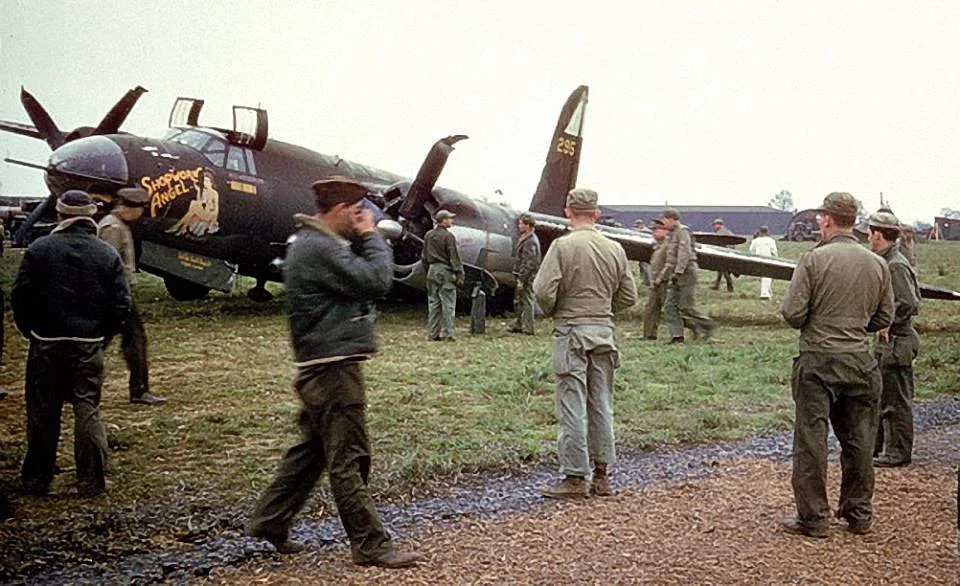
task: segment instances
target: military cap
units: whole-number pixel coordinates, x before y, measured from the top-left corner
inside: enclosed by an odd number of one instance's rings
[[[725,224],[724,220],[721,218],[716,218],[715,220],[714,218],[713,224],[721,224],[721,225]]]
[[[75,189],[64,192],[58,199],[56,206],[56,211],[63,216],[92,216],[97,212],[97,208],[93,201],[87,192]]]
[[[641,227],[645,226],[645,221],[641,218],[637,218],[634,223],[635,228],[636,227]]]
[[[598,194],[595,190],[584,188],[577,188],[569,191],[566,201],[566,207],[576,211],[593,211],[597,209]]]
[[[332,176],[322,180],[316,181],[312,185],[315,195],[315,201],[319,209],[328,210],[341,203],[352,205],[363,199],[367,193],[366,187],[359,183],[348,178],[340,176]]]
[[[524,212],[518,219],[528,226],[535,226],[536,222],[534,218],[529,214]]]
[[[136,206],[141,206],[146,204],[150,199],[149,192],[145,189],[137,187],[131,187],[129,188],[123,188],[117,191],[117,197],[121,200],[129,205]]]
[[[678,210],[674,208],[665,208],[661,216],[665,219],[673,219],[678,220],[680,219],[680,215]]]
[[[851,194],[844,192],[834,192],[827,195],[822,204],[816,211],[833,215],[852,218],[856,217],[858,210],[858,204],[856,199]]]
[[[868,219],[868,226],[875,228],[878,228],[894,230],[900,230],[900,223],[896,216],[892,212],[881,210],[871,215]]]
[[[448,210],[442,209],[435,213],[434,217],[435,221],[440,221],[448,218],[452,219],[456,215]]]
[[[655,230],[658,229],[666,228],[666,227],[662,219],[656,218],[658,219],[653,219],[651,222],[651,229]]]

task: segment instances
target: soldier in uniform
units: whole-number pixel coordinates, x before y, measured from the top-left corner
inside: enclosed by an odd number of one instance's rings
[[[645,340],[657,340],[658,325],[666,294],[666,284],[662,282],[656,285],[651,284],[645,304],[643,328]],[[661,219],[654,219],[652,223],[652,234],[655,242],[649,265],[653,274],[659,274],[665,265],[667,240],[668,232]]]
[[[873,465],[880,467],[897,467],[909,464],[912,458],[914,381],[912,365],[919,349],[919,337],[912,324],[913,316],[919,314],[921,299],[915,272],[899,250],[900,223],[892,212],[882,210],[868,217],[869,248],[886,260],[890,273],[894,299],[894,318],[890,327],[879,331],[876,337],[875,354],[880,364],[882,380],[879,423],[874,451],[877,455]]]
[[[646,287],[652,287],[653,275],[650,262],[640,261],[639,266],[642,280],[642,284]],[[634,223],[634,229],[641,233],[647,234],[651,234],[652,230],[648,228],[642,218],[637,218]]]
[[[710,288],[714,290],[718,290],[720,285],[721,279],[725,280],[727,292],[734,292],[733,279],[731,274],[729,271],[721,269],[717,273],[715,282]],[[713,226],[716,234],[721,235],[733,235],[733,232],[726,228],[725,221],[721,218],[716,218],[713,223]],[[727,248],[733,248],[733,246],[727,246]]]
[[[551,498],[580,498],[592,493],[598,496],[613,495],[608,478],[608,467],[614,463],[613,400],[614,371],[619,365],[619,353],[614,338],[613,312],[632,306],[636,302],[637,292],[624,249],[617,243],[603,236],[594,226],[600,216],[595,190],[577,188],[569,192],[564,215],[571,220],[572,231],[553,242],[546,254],[533,286],[538,303],[545,314],[554,320],[553,366],[556,380],[555,405],[559,428],[558,439],[558,458],[563,479],[542,489],[542,495]],[[591,460],[593,464],[592,481],[587,483]]]
[[[54,475],[64,402],[71,402],[74,413],[74,452],[78,491],[81,497],[94,497],[106,489],[107,439],[100,417],[100,406],[103,377],[103,346],[118,333],[129,314],[130,294],[121,259],[116,251],[97,237],[97,223],[92,219],[97,207],[85,191],[67,190],[57,201],[58,224],[50,234],[33,242],[24,255],[12,290],[11,301],[14,319],[18,329],[29,341],[25,390],[27,421],[27,450],[21,472],[22,487],[29,494],[46,495]]]
[[[791,383],[795,404],[794,443],[792,483],[798,516],[783,521],[786,532],[821,538],[829,536],[830,512],[826,488],[828,421],[841,445],[842,480],[837,516],[847,519],[849,532],[863,535],[871,530],[874,471],[871,460],[875,438],[881,386],[880,369],[870,349],[869,332],[876,332],[891,325],[894,307],[889,268],[882,259],[861,246],[853,231],[858,206],[855,198],[848,193],[833,192],[825,198],[817,217],[821,232],[821,243],[799,261],[779,311],[791,327],[800,329],[799,354],[794,361]]]
[[[99,236],[117,250],[124,265],[126,278],[131,286],[136,282],[136,256],[134,240],[130,225],[139,220],[149,200],[149,193],[143,188],[122,188],[116,194],[115,205],[112,211],[99,221]],[[133,302],[130,317],[125,323],[121,332],[121,350],[130,373],[129,378],[129,395],[131,403],[154,405],[164,403],[166,399],[149,391],[149,379],[146,335],[142,319]]]
[[[464,271],[457,247],[456,237],[450,232],[455,214],[446,210],[440,210],[435,214],[436,227],[425,234],[421,259],[427,273],[428,312],[427,336],[430,341],[454,341],[454,323],[457,288],[464,285]]]
[[[282,554],[298,553],[304,546],[289,539],[290,527],[322,473],[328,471],[330,488],[338,513],[349,540],[354,564],[397,568],[413,565],[422,558],[417,553],[398,551],[376,512],[367,484],[371,464],[370,445],[365,422],[366,393],[360,363],[376,353],[375,316],[374,302],[388,293],[392,285],[392,253],[385,240],[375,231],[372,213],[361,205],[367,190],[363,185],[344,178],[330,178],[313,184],[317,211],[315,215],[295,214],[299,229],[288,251],[285,269],[286,305],[297,368],[294,387],[302,403],[299,422],[304,439],[285,453],[275,478],[259,500],[247,531],[250,536],[265,538]]]
[[[664,210],[662,221],[670,234],[667,242],[664,267],[657,275],[654,281],[655,286],[665,284],[667,288],[664,304],[665,308],[665,317],[672,343],[684,343],[684,326],[691,328],[695,339],[702,336],[707,340],[711,336],[715,326],[712,319],[694,306],[694,290],[696,285],[698,267],[692,234],[687,226],[680,223],[679,212],[671,207]]]
[[[528,214],[523,214],[518,220],[518,227],[520,234],[515,249],[516,264],[514,273],[516,277],[515,296],[515,306],[516,320],[509,332],[534,335],[534,317],[535,303],[532,284],[541,264],[541,251],[539,241],[535,233],[535,220]]]
[[[907,224],[901,224],[900,229],[900,235],[899,242],[901,254],[905,257],[911,267],[917,269],[916,242],[916,232],[914,226]]]

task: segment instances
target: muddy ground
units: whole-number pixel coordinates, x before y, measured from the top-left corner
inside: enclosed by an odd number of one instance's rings
[[[182,493],[124,510],[106,506],[101,513],[79,513],[54,525],[30,521],[30,512],[42,509],[42,498],[27,501],[16,518],[0,524],[0,577],[6,583],[292,583],[488,584],[511,583],[833,583],[960,584],[960,566],[956,546],[956,466],[960,459],[960,400],[917,405],[918,437],[914,464],[908,468],[877,471],[876,529],[870,536],[852,537],[838,522],[828,540],[812,540],[785,535],[777,529],[781,518],[793,514],[789,475],[790,433],[782,433],[733,443],[623,454],[614,476],[618,496],[575,503],[543,501],[538,488],[555,476],[550,465],[505,475],[477,475],[424,499],[382,505],[382,515],[402,546],[425,552],[428,561],[414,570],[391,571],[357,568],[351,564],[341,528],[326,508],[330,495],[323,493],[295,526],[294,537],[309,544],[306,553],[282,558],[262,541],[241,537],[248,510],[242,506],[224,507],[199,495]],[[835,503],[839,473],[835,463],[829,472]]]

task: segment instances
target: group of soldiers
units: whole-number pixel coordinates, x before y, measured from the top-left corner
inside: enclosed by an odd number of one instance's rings
[[[800,260],[779,311],[790,326],[800,329],[800,354],[794,363],[792,385],[796,408],[793,479],[798,518],[784,520],[784,530],[812,537],[828,536],[830,511],[825,495],[828,420],[841,443],[842,490],[837,516],[845,518],[852,533],[868,533],[872,524],[873,467],[908,465],[912,448],[913,363],[919,340],[911,322],[921,306],[915,272],[898,250],[899,223],[888,210],[870,216],[869,252],[851,234],[857,201],[847,193],[831,193],[820,208],[821,244]],[[366,390],[360,364],[377,353],[374,303],[392,288],[392,253],[363,204],[366,187],[343,177],[314,182],[316,214],[297,214],[298,233],[287,253],[285,301],[297,371],[293,386],[302,403],[300,426],[304,438],[284,454],[276,476],[258,501],[246,532],[269,541],[280,553],[296,553],[304,547],[290,538],[291,525],[322,473],[326,473],[356,564],[396,568],[415,565],[423,556],[398,549],[381,522],[369,492],[370,444],[365,422]],[[97,237],[96,208],[87,192],[67,191],[58,200],[59,225],[49,237],[37,241],[26,251],[13,292],[14,317],[21,332],[30,337],[27,378],[28,451],[21,477],[29,493],[45,494],[53,476],[62,402],[73,402],[76,419],[75,451],[79,492],[88,496],[103,492],[107,442],[98,416],[104,347],[131,322],[130,290],[122,253]],[[576,498],[613,495],[608,473],[616,460],[613,429],[613,385],[620,354],[614,336],[613,313],[636,304],[638,291],[623,248],[595,228],[600,215],[597,192],[580,188],[569,191],[564,212],[571,225],[569,233],[554,241],[542,259],[531,216],[519,217],[516,250],[517,320],[511,332],[533,334],[534,301],[553,322],[553,365],[561,479],[542,488],[546,498]],[[683,343],[685,326],[697,337],[710,338],[715,323],[692,304],[698,269],[692,236],[675,209],[666,209],[652,227],[655,242],[647,309],[665,306],[671,343]],[[453,303],[465,276],[450,228],[455,215],[441,209],[423,245],[429,298],[428,339],[453,340]],[[131,401],[150,393],[139,385],[131,372]],[[120,192],[118,198],[135,208],[143,194]],[[645,337],[656,338],[656,329],[645,324]]]

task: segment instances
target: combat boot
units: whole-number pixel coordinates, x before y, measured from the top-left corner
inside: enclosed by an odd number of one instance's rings
[[[602,462],[595,462],[594,467],[590,490],[591,494],[601,497],[608,496],[612,496],[614,493],[610,486],[606,463]]]
[[[554,484],[543,487],[541,492],[544,497],[561,499],[580,498],[584,498],[589,495],[590,487],[585,478],[578,476],[567,475],[564,479]]]

